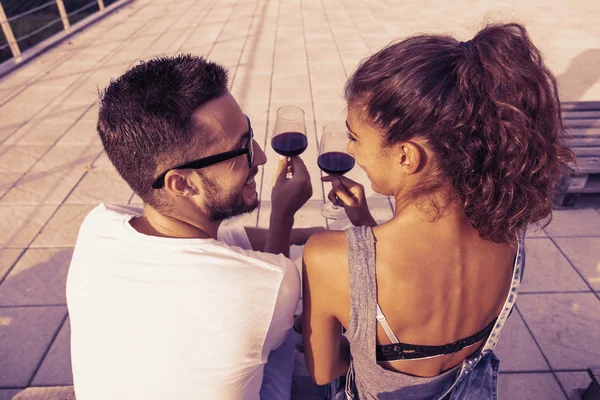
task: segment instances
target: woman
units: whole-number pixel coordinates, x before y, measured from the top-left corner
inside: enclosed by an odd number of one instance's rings
[[[325,384],[346,373],[347,398],[374,399],[496,399],[496,380],[499,362],[493,351],[500,332],[514,304],[524,263],[523,244],[524,229],[531,224],[550,222],[552,189],[567,163],[573,160],[572,153],[561,145],[562,127],[556,81],[521,25],[490,25],[465,44],[447,36],[416,36],[391,45],[363,61],[346,86],[349,139],[348,150],[367,174],[374,192],[395,197],[395,217],[378,227],[367,208],[363,187],[347,178],[323,178],[335,184],[329,198],[342,204],[355,227],[344,232],[324,232],[311,237],[304,250],[304,350],[308,370],[318,384]]]

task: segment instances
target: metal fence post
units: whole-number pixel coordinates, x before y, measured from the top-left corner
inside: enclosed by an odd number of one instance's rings
[[[70,24],[68,20],[68,16],[66,12],[66,10],[64,6],[63,0],[56,0],[56,3],[58,7],[59,12],[64,28],[65,32],[70,30]]]
[[[14,58],[18,58],[21,54],[17,41],[16,41],[9,23],[1,3],[0,1],[0,23],[1,27]]]
[[[99,10],[102,12],[104,12],[105,8],[104,1],[102,0],[98,0]]]

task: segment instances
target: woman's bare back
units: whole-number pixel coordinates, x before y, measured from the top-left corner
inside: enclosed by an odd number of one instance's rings
[[[419,220],[394,220],[373,229],[376,240],[376,267],[378,302],[392,330],[400,342],[418,345],[445,345],[470,336],[484,328],[499,315],[509,290],[517,245],[498,244],[480,239],[478,231],[467,225],[458,217],[451,216],[433,223],[425,223]],[[424,377],[435,376],[457,365],[479,348],[480,342],[450,355],[424,359],[396,361],[380,365],[386,369]],[[377,324],[377,343],[383,345],[392,343],[381,326]],[[347,318],[342,324],[348,326]]]

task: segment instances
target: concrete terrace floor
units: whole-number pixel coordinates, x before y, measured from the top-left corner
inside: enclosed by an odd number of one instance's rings
[[[278,106],[296,103],[306,111],[310,146],[303,156],[313,177],[314,197],[297,216],[297,226],[327,225],[317,210],[325,198],[316,163],[318,137],[324,123],[344,120],[343,83],[361,59],[394,39],[422,32],[450,33],[463,40],[471,38],[484,21],[513,20],[525,23],[559,80],[563,100],[600,100],[600,26],[594,16],[600,15],[600,2],[579,1],[576,8],[563,1],[479,1],[309,0],[137,0],[0,80],[0,308],[0,400],[8,399],[28,386],[64,386],[72,383],[69,356],[69,323],[65,301],[65,278],[79,226],[85,215],[100,202],[140,204],[105,157],[95,130],[97,90],[141,59],[184,52],[204,55],[229,67],[232,92],[252,120],[256,136],[271,160],[257,177],[262,208],[240,220],[249,226],[268,226],[270,187],[277,156],[267,144]],[[600,362],[600,211],[590,208],[555,212],[553,224],[527,239],[527,268],[517,306],[504,331],[498,350],[501,359],[500,394],[501,399],[565,399],[574,388],[583,388],[590,382],[584,369]],[[293,398],[319,398],[320,389],[311,384],[298,355]],[[376,217],[382,221],[393,215],[388,198],[369,192],[367,197]],[[357,167],[348,176],[366,183],[366,177]],[[348,220],[329,224],[330,229],[345,228]],[[293,256],[298,265],[301,249],[294,247]]]

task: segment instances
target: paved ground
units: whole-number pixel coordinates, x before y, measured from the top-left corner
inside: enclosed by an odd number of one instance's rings
[[[484,20],[515,19],[526,24],[559,79],[563,100],[600,100],[600,27],[591,16],[600,14],[600,2],[579,2],[576,8],[563,1],[481,1],[305,0],[138,0],[1,80],[0,85],[0,240],[0,400],[9,399],[25,387],[70,385],[71,379],[69,356],[69,326],[64,293],[65,279],[79,224],[88,211],[100,202],[140,203],[103,155],[95,130],[97,90],[141,59],[157,55],[191,51],[221,62],[230,69],[231,90],[252,120],[258,142],[266,144],[279,105],[296,103],[306,110],[310,145],[304,157],[314,178],[314,197],[297,218],[298,226],[326,225],[318,210],[324,198],[316,161],[318,133],[326,122],[343,120],[342,83],[361,59],[393,39],[419,32],[446,32],[465,40],[471,37]],[[527,271],[517,306],[506,327],[498,351],[501,358],[500,394],[502,399],[564,399],[574,388],[587,386],[585,368],[600,361],[600,211],[591,209],[555,212],[555,221],[546,229],[527,239]],[[241,221],[248,225],[265,227],[268,221],[270,182],[275,169],[271,161],[258,181],[264,205]],[[310,384],[299,357],[295,381],[295,399],[317,398],[318,389]],[[393,215],[388,199],[369,192],[369,201],[379,220]],[[365,176],[355,169],[349,176],[365,181]],[[268,146],[264,146],[271,160],[277,157]],[[297,261],[301,249],[295,248],[294,257]],[[344,228],[342,222],[328,228]]]

